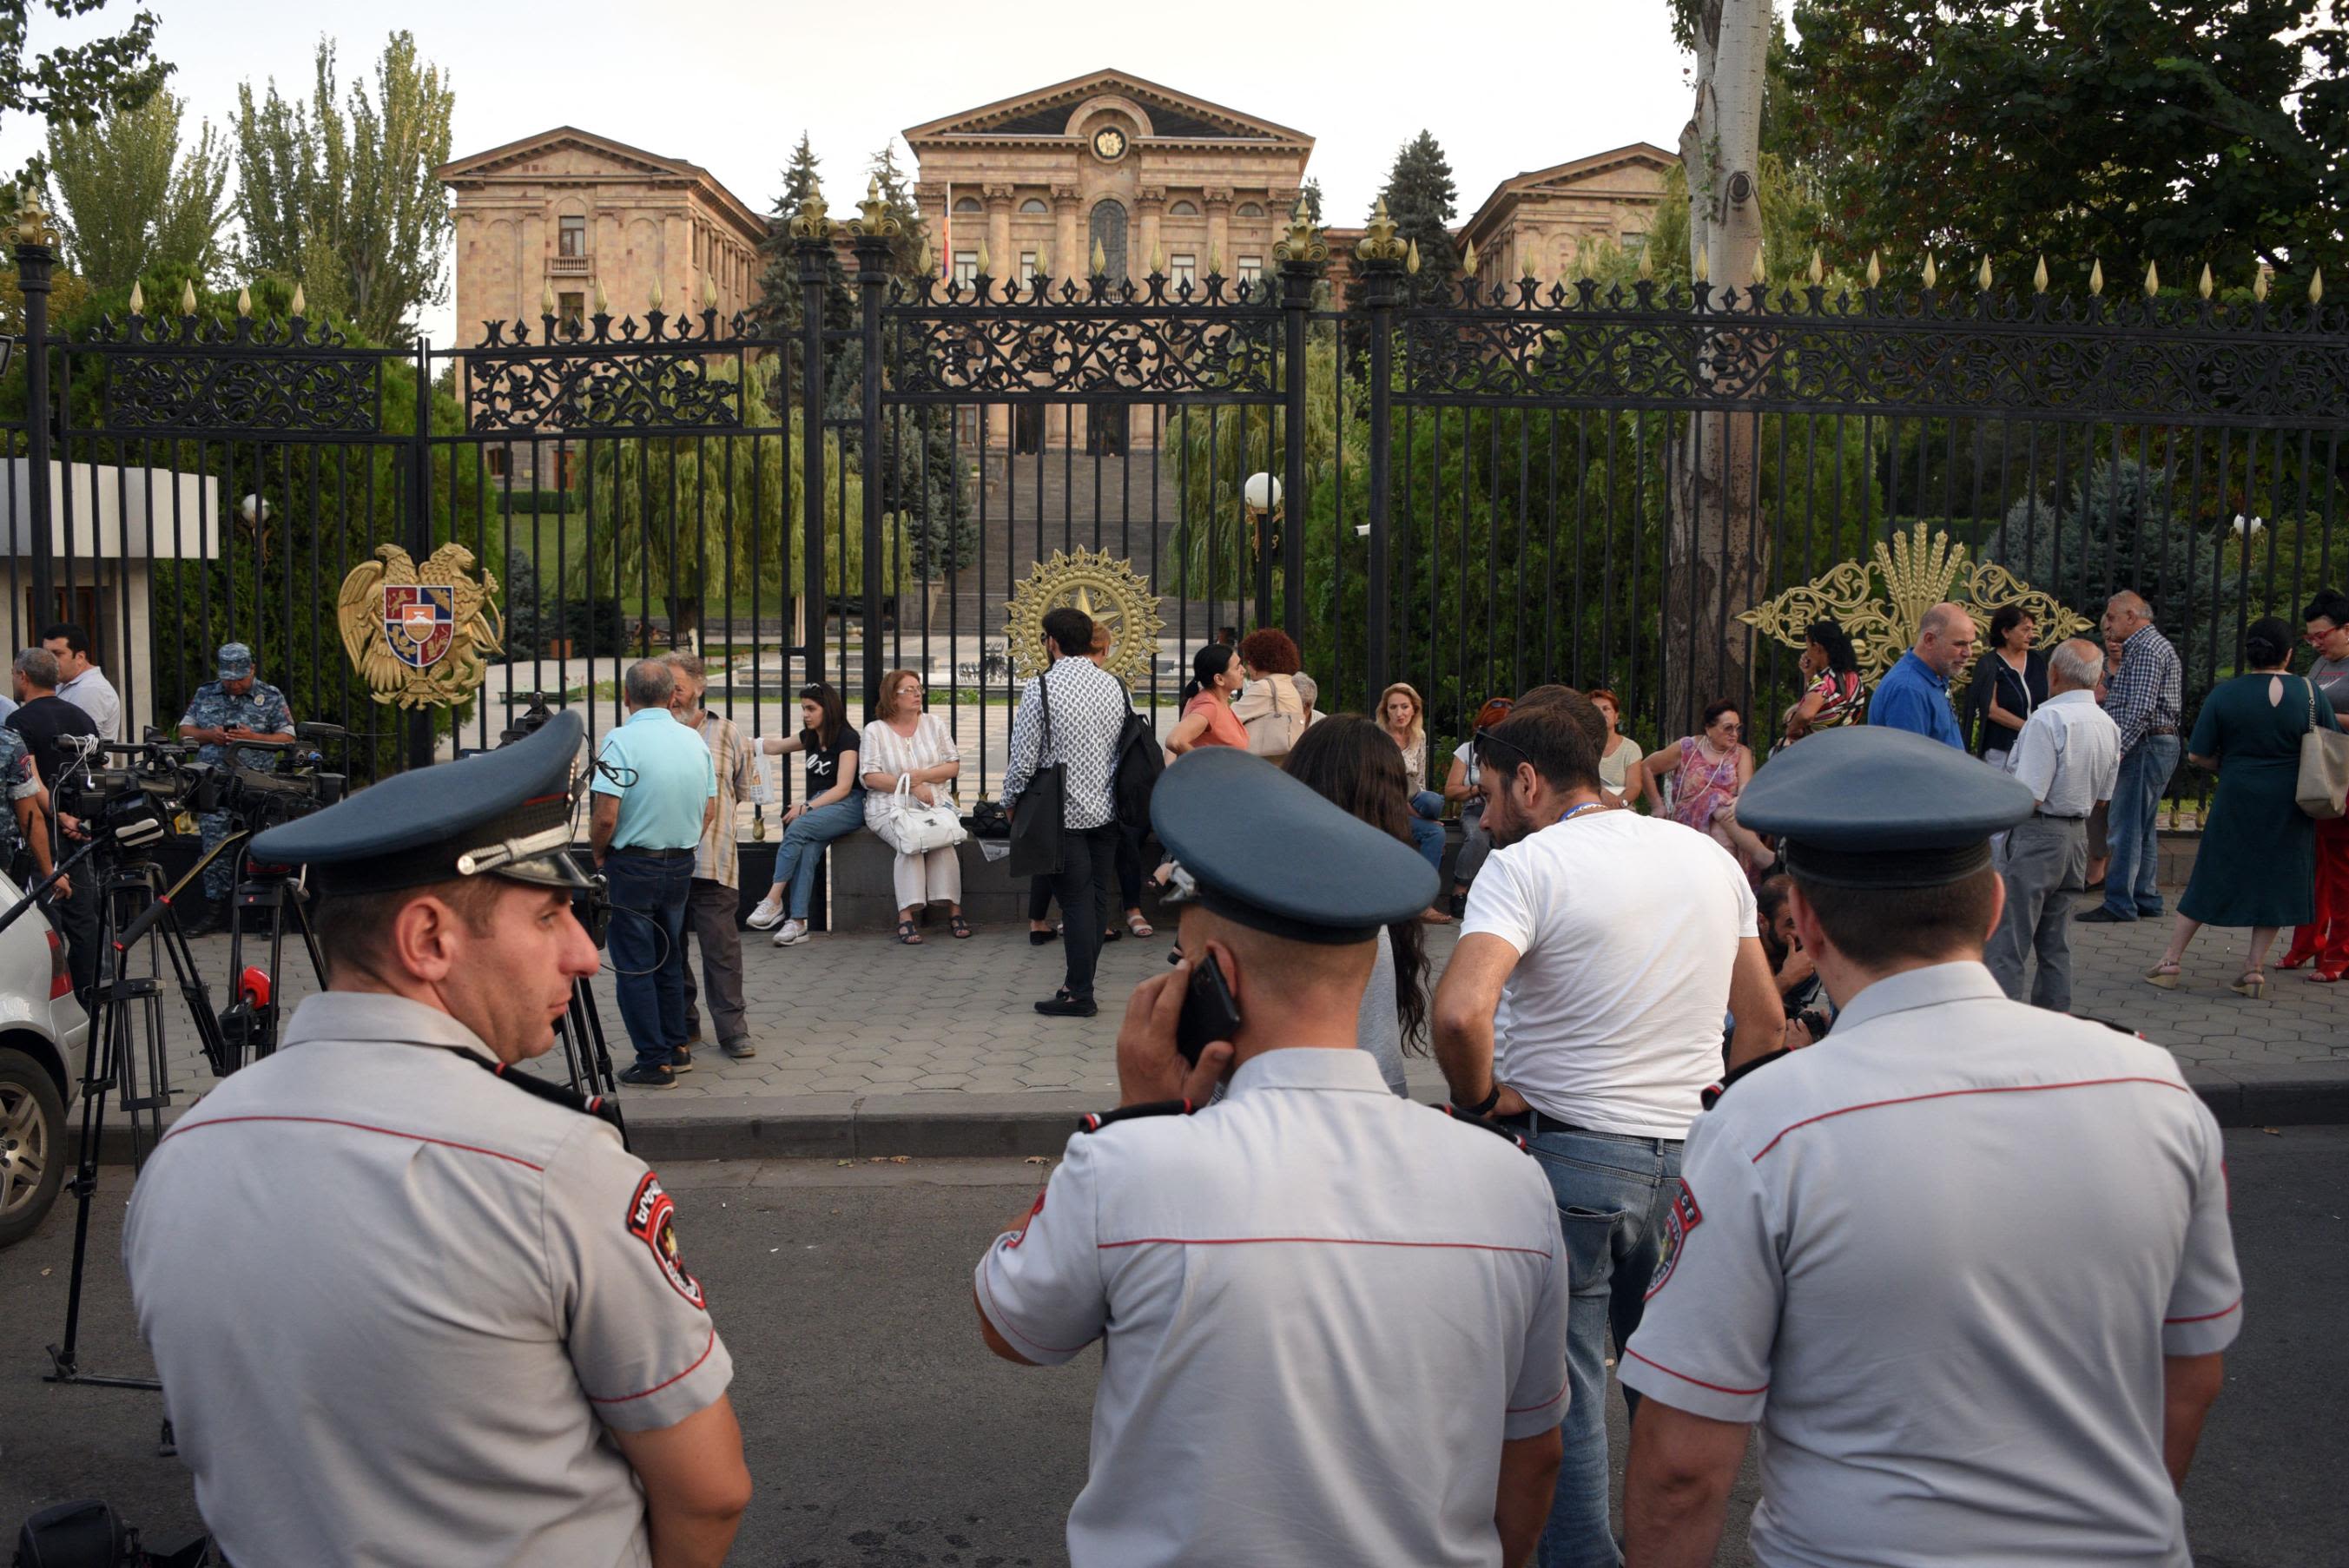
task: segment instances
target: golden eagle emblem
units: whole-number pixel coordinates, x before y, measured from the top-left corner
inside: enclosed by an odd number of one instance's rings
[[[485,571],[478,583],[469,575],[476,562],[470,551],[454,542],[439,548],[419,567],[403,547],[387,542],[347,575],[338,596],[338,622],[349,659],[378,704],[412,707],[452,705],[468,699],[485,677],[488,656],[502,653],[501,626],[492,599],[498,583]]]

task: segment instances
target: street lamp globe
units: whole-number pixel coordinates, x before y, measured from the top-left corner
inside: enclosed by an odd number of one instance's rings
[[[1264,512],[1277,509],[1281,503],[1282,488],[1278,480],[1266,472],[1257,472],[1246,480],[1243,489],[1244,502],[1252,511]]]
[[[257,493],[249,493],[243,498],[239,507],[240,515],[248,525],[255,525],[267,520],[271,510],[268,502],[258,497]]]

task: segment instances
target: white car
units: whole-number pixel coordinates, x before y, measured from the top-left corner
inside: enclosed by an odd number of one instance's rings
[[[87,1014],[73,995],[62,941],[46,917],[30,911],[0,934],[0,1248],[30,1235],[54,1202],[76,1151],[67,1112],[78,1097],[89,1028]],[[0,911],[15,905],[22,889],[0,873]]]

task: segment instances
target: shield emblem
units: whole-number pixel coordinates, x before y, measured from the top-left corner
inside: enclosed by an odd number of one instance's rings
[[[428,669],[444,656],[451,646],[455,626],[455,590],[452,584],[412,584],[385,585],[383,624],[390,651],[405,665],[419,670]]]

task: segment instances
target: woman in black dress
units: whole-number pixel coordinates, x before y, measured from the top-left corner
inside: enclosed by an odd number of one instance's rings
[[[2033,618],[2020,606],[2001,606],[1991,618],[1987,650],[1979,662],[1969,695],[1969,707],[1978,721],[1976,754],[1994,766],[2005,769],[2011,752],[2032,712],[2048,698],[2047,656],[2032,645],[2037,631]]]

